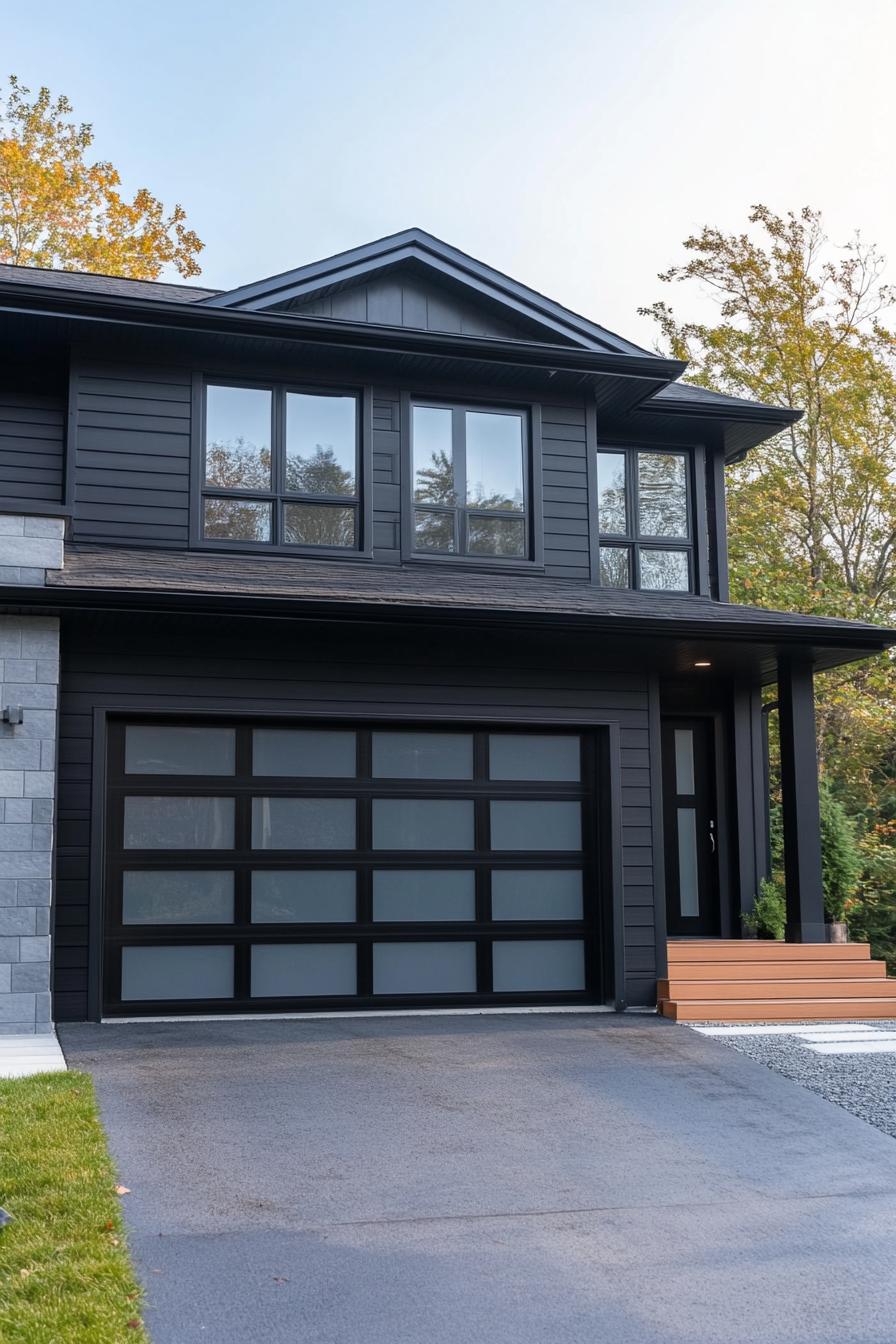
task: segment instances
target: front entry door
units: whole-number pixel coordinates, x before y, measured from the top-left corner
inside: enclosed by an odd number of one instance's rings
[[[667,931],[670,936],[718,937],[720,930],[720,913],[717,852],[717,822],[715,808],[714,732],[712,720],[700,718],[670,718],[663,721],[663,774],[667,909]]]

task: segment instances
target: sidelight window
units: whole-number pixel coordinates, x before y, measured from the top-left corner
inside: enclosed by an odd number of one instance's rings
[[[356,394],[315,390],[295,390],[279,386],[255,387],[208,383],[205,392],[202,510],[202,538],[214,542],[357,550],[359,543],[359,403]]]
[[[693,528],[689,478],[690,457],[683,451],[617,449],[607,448],[597,453],[598,523],[600,554],[600,582],[604,587],[676,592],[687,592],[693,589]]]

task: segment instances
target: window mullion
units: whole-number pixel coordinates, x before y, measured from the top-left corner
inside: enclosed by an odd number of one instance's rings
[[[455,512],[455,544],[458,554],[466,554],[466,491],[467,487],[466,474],[466,418],[464,409],[456,407],[452,411],[452,452],[454,487],[456,503]]]

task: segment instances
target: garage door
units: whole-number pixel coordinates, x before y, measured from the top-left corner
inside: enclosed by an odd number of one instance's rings
[[[575,1003],[599,998],[594,741],[587,735],[551,732],[439,730],[376,726],[132,722],[115,724],[110,735],[104,1003],[109,1014],[295,1010],[498,1003]]]

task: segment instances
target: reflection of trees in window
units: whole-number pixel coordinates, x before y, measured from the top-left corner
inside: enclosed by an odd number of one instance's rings
[[[241,437],[228,442],[216,441],[208,443],[206,450],[206,484],[227,489],[269,490],[271,486],[271,450],[267,447],[261,447]]]
[[[487,554],[509,557],[519,557],[525,554],[525,521],[521,518],[489,518],[469,514],[467,518],[468,538],[468,550],[474,554]],[[485,507],[498,508],[502,506],[489,504]]]
[[[289,544],[342,547],[352,547],[355,543],[355,508],[324,505],[296,504],[286,504],[284,510],[284,541]]]
[[[291,455],[286,458],[286,492],[312,495],[353,495],[355,486],[354,473],[341,466],[331,445],[316,444],[313,455],[307,457]]]
[[[665,453],[640,453],[638,457],[640,531],[642,535],[687,537],[687,500],[684,459],[679,454]]]
[[[439,450],[431,455],[428,465],[417,468],[415,475],[415,500],[420,503],[454,505],[456,501],[453,462],[450,454],[444,450]]]
[[[482,483],[468,483],[467,492],[468,505],[485,510],[522,512],[524,508],[522,491],[517,488],[511,496],[507,494],[499,494],[485,495]]]
[[[235,499],[226,499],[207,497],[204,502],[204,535],[208,538],[263,542],[270,540],[270,526],[271,506],[267,503]]]

